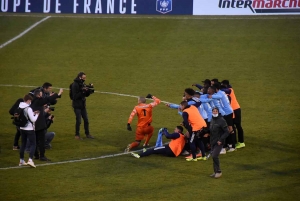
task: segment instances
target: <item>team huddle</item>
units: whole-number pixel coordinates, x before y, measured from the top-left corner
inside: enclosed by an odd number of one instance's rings
[[[161,128],[158,133],[157,143],[155,147],[150,149],[143,149],[143,152],[138,154],[131,152],[131,155],[138,158],[154,154],[161,154],[176,157],[180,155],[188,155],[185,161],[204,161],[212,155],[214,172],[210,177],[219,178],[222,174],[219,161],[219,154],[226,154],[226,152],[233,152],[240,148],[245,147],[243,130],[241,124],[241,109],[237,100],[233,89],[228,80],[224,80],[220,82],[216,79],[207,79],[203,81],[203,86],[198,84],[192,84],[200,90],[198,92],[191,88],[186,88],[184,92],[183,100],[179,105],[173,104],[166,104],[167,107],[177,109],[183,120],[180,126],[176,126],[174,133],[170,134],[166,128]],[[128,145],[124,152],[128,152],[133,148],[138,147],[142,140],[145,139],[144,147],[149,146],[149,141],[153,135],[154,129],[152,125],[152,109],[161,102],[160,100],[149,93],[146,97],[139,97],[138,104],[133,110],[128,120],[127,126],[127,130],[132,131],[131,124],[134,115],[137,115],[138,121],[135,141]],[[165,145],[162,144],[162,135],[171,140],[169,144]],[[155,101],[149,104],[146,104],[146,98],[151,98]],[[183,126],[187,131],[183,134]]]

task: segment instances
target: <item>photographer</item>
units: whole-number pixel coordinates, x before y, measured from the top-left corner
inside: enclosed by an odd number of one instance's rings
[[[14,150],[18,150],[20,149],[20,145],[19,147],[18,143],[21,136],[20,128],[17,125],[16,128],[16,132],[14,140],[13,149]],[[9,112],[10,115],[14,116],[14,114],[20,103],[23,102],[23,98],[19,98],[10,109]]]
[[[94,139],[94,138],[91,134],[90,136],[89,128],[89,124],[87,112],[86,107],[86,99],[90,94],[94,93],[94,89],[92,84],[87,85],[84,83],[86,79],[86,75],[84,72],[80,72],[74,80],[74,81],[70,87],[70,97],[72,100],[72,104],[76,118],[76,127],[75,125],[76,130],[75,135],[75,139],[82,140],[80,136],[80,131],[81,117],[83,118],[84,122],[84,124],[85,134],[87,138]]]
[[[51,143],[55,135],[55,132],[50,132],[46,131],[45,138],[45,149],[51,149],[52,147]],[[47,129],[49,129],[49,128],[53,122],[54,120],[54,115],[51,114],[51,111],[54,111],[53,108],[52,108],[48,106],[45,110],[45,113],[48,109],[48,111],[46,115],[46,121]]]
[[[53,122],[54,118],[54,115],[51,114],[51,111],[53,111],[53,108],[52,108],[47,105],[45,107],[44,113],[45,111],[45,115],[47,130],[50,127]],[[45,134],[46,132],[45,137],[45,144],[44,142],[45,149],[49,149],[52,148],[51,144],[50,144],[53,139],[55,135],[55,132],[48,132],[46,129]],[[30,144],[29,139],[27,139],[26,152],[29,152],[30,150]]]
[[[36,148],[36,144],[35,131],[34,133],[35,127],[35,123],[40,115],[39,116],[39,111],[34,111],[30,106],[32,102],[32,97],[28,95],[25,95],[23,99],[24,101],[25,102],[20,102],[19,107],[23,109],[24,114],[27,120],[27,122],[25,126],[20,128],[22,143],[20,151],[20,161],[19,166],[29,165],[30,166],[35,168],[36,166],[34,165],[33,158],[34,152]],[[24,159],[24,153],[27,141],[27,139],[28,139],[30,143],[30,147],[29,148],[30,150],[28,162],[26,163]]]
[[[30,91],[29,94],[30,95],[33,97],[34,97],[34,92],[36,89],[40,89],[42,93],[42,98],[46,98],[52,95],[53,94],[55,94],[52,91],[52,84],[48,82],[46,82],[41,86],[43,87],[39,87]],[[50,100],[52,101],[46,104],[50,105],[54,105],[58,102],[57,101],[56,99],[52,100]]]
[[[46,157],[45,156],[45,149],[44,144],[45,146],[45,140],[46,128],[47,128],[44,110],[44,105],[50,103],[60,97],[63,92],[63,89],[60,89],[59,93],[53,93],[48,97],[43,98],[42,95],[42,90],[38,89],[34,91],[34,98],[32,102],[32,107],[34,111],[36,110],[40,111],[40,114],[35,124],[35,128],[36,140],[39,146],[39,150],[37,146],[35,154],[35,159],[39,159],[42,161],[51,161]]]

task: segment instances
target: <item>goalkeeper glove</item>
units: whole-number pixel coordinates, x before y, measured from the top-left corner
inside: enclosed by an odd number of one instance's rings
[[[127,125],[127,129],[128,131],[132,131],[132,129],[129,123]]]
[[[145,97],[148,98],[152,98],[152,96],[153,95],[149,94]]]

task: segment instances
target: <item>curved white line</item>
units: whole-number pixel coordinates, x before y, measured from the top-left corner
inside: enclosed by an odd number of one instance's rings
[[[133,152],[140,152],[144,150],[142,149],[138,150],[132,151],[131,152],[114,154],[100,156],[98,157],[88,158],[73,160],[57,162],[47,163],[41,164],[37,164],[36,167],[43,166],[47,166],[60,164],[73,163],[85,161],[97,160],[98,159],[109,158],[118,156],[125,155],[129,154]],[[0,168],[0,170],[16,169],[21,168],[30,167],[28,166],[12,166],[10,167]],[[145,149],[148,149],[155,148],[153,147],[155,146],[147,148]],[[169,143],[164,143],[164,145],[168,144]]]
[[[113,95],[122,96],[129,97],[138,98],[139,96],[132,95],[119,93],[113,92],[107,92],[99,91],[95,91],[95,93],[106,94]],[[29,88],[37,88],[38,86],[21,85],[16,85],[6,84],[0,84],[0,88],[1,86],[4,87],[14,87]],[[61,88],[60,88],[58,87],[53,87],[51,88],[57,89],[61,89]],[[161,101],[161,102],[166,103],[171,103],[166,101]],[[62,88],[65,90],[69,90],[69,88]]]
[[[14,41],[18,39],[19,38],[20,38],[28,32],[37,26],[41,23],[50,18],[52,16],[48,16],[39,21],[34,24],[28,28],[18,35],[6,42],[1,45],[0,44],[0,49],[4,47]]]

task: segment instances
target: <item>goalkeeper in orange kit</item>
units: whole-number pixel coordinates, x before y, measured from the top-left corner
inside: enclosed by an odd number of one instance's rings
[[[139,146],[140,142],[145,138],[146,138],[145,142],[143,146],[148,146],[149,141],[151,138],[153,134],[154,129],[151,125],[152,121],[152,111],[153,107],[154,107],[160,103],[160,99],[156,98],[157,97],[150,95],[152,94],[149,94],[145,97],[139,97],[138,100],[138,105],[134,107],[132,111],[128,120],[127,126],[127,130],[132,131],[131,125],[130,125],[134,116],[137,115],[138,119],[138,123],[137,124],[135,141],[128,145],[126,149],[125,148],[125,152],[129,152],[132,148]],[[151,103],[150,104],[146,104],[146,98],[151,98],[155,101]]]

